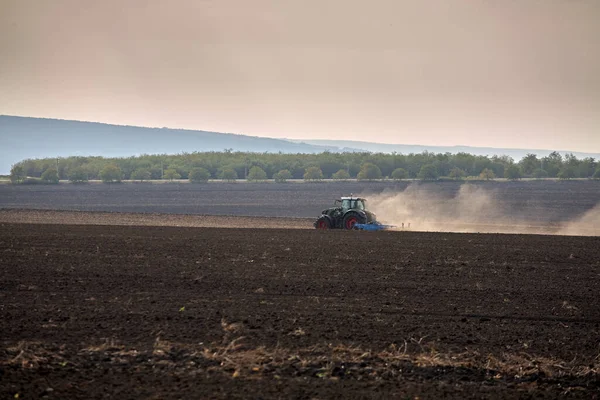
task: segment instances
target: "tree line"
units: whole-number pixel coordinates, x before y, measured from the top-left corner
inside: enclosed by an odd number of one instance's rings
[[[12,166],[10,178],[13,183],[57,183],[61,180],[69,180],[75,183],[85,182],[89,180],[101,180],[105,182],[119,182],[123,180],[139,181],[188,179],[193,182],[205,182],[210,179],[263,181],[269,178],[281,183],[291,179],[315,180],[328,179],[343,180],[347,179],[372,180],[388,178],[398,180],[407,179],[435,180],[443,178],[460,180],[465,178],[489,180],[497,178],[517,179],[524,178],[557,178],[561,179],[584,178],[600,178],[600,164],[593,158],[579,159],[571,154],[562,155],[556,151],[542,158],[530,153],[518,162],[507,156],[479,156],[466,153],[436,153],[426,152],[413,154],[355,152],[345,153],[292,154],[235,152],[226,150],[222,152],[197,152],[172,155],[144,155],[121,158],[87,157],[76,156],[61,158],[26,159]]]

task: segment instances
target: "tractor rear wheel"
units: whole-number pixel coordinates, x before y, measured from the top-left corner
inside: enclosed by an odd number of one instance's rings
[[[319,217],[315,223],[316,230],[317,229],[323,229],[323,230],[332,228],[330,218],[326,217],[328,216],[322,215],[324,216]]]
[[[356,224],[362,224],[366,223],[366,218],[365,218],[361,215],[355,212],[350,212],[344,216],[343,223],[343,228],[348,230],[352,230]]]

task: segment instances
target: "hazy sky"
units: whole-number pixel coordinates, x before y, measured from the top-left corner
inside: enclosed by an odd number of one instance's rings
[[[274,137],[344,139],[413,144],[542,148],[600,152],[600,0],[391,0],[387,1],[329,0],[161,0],[0,0],[0,114],[53,117],[134,125],[212,130]]]

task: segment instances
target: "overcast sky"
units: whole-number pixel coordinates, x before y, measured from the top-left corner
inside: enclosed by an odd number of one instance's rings
[[[275,137],[365,140],[392,143],[436,145],[468,145],[600,152],[600,0],[412,0],[367,1],[349,0],[174,0],[0,0],[0,114],[61,118],[134,125],[212,130]]]

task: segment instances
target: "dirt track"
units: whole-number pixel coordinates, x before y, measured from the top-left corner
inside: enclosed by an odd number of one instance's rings
[[[0,397],[94,398],[111,397],[132,398],[410,398],[597,398],[600,394],[600,256],[599,238],[573,237],[386,232],[374,233],[279,229],[240,229],[28,224],[0,223]]]
[[[194,227],[229,228],[245,228],[298,229],[313,229],[314,218],[281,218],[199,215],[161,214],[126,213],[90,212],[39,210],[5,209],[0,209],[0,222],[11,223],[52,224],[97,225],[153,226]]]
[[[9,209],[0,209],[0,222],[11,223],[53,224],[96,225],[154,226],[193,227],[219,228],[258,229],[313,229],[314,218],[251,217],[206,215],[157,214],[135,213],[121,213],[39,210]],[[562,232],[560,225],[530,225],[508,224],[478,223],[448,223],[438,226],[445,232],[475,232],[549,234],[565,234],[570,232]],[[570,235],[598,236],[600,232],[597,225],[593,224],[583,228],[579,228]],[[408,228],[397,225],[389,230],[404,231],[422,231],[418,225]]]

